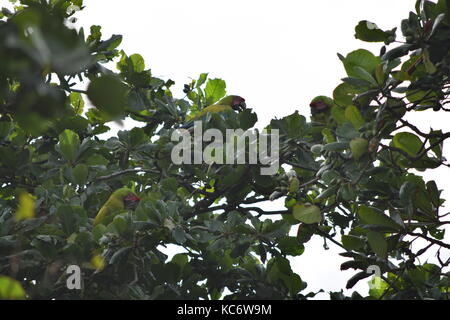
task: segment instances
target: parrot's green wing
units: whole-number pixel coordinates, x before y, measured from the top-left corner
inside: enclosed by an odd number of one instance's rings
[[[203,117],[209,113],[218,113],[227,111],[231,111],[234,109],[229,105],[225,105],[215,104],[217,105],[213,105],[206,107],[199,113],[193,118],[184,124],[181,128],[189,128],[193,126],[194,121],[201,119]]]
[[[224,105],[232,107],[231,106],[233,105],[233,101],[235,96],[231,95],[229,96],[227,96],[223,98],[215,104],[218,105]]]
[[[198,113],[192,117],[189,121],[182,125],[181,128],[188,129],[193,127],[194,121],[199,119],[203,117],[209,113],[217,113],[236,110],[240,111],[245,108],[245,99],[239,96],[234,95],[230,95],[223,98],[215,104],[208,106],[204,108]]]
[[[125,188],[121,188],[112,193],[110,197],[100,209],[95,218],[93,224],[94,226],[107,220],[104,219],[110,220],[116,214],[125,209],[124,201],[124,197],[131,193],[133,193],[131,189]]]
[[[217,105],[212,105],[205,108],[202,111],[197,118],[201,117],[207,114],[208,113],[217,113],[227,111],[231,111],[233,110],[231,106],[230,105],[226,105],[216,104]]]

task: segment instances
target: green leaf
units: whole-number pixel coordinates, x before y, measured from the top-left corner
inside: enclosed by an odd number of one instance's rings
[[[159,182],[159,183],[164,191],[165,190],[168,192],[172,193],[176,193],[178,186],[178,182],[176,178],[168,178]]]
[[[224,80],[215,78],[217,79],[211,79],[207,82],[205,90],[206,98],[206,106],[211,105],[218,101],[226,95],[226,84]]]
[[[244,165],[239,165],[238,167],[230,172],[224,176],[222,182],[221,180],[220,187],[221,189],[225,189],[236,184],[240,183],[244,174],[246,173],[247,169],[248,168]]]
[[[142,56],[138,54],[134,54],[130,56],[129,57],[129,58],[133,67],[134,72],[138,72],[137,73],[141,72],[145,70],[145,64],[144,60]]]
[[[127,76],[125,77],[129,77],[135,74],[143,72],[145,69],[145,64],[144,60],[142,56],[138,54],[134,54],[128,57],[123,50],[122,52],[121,50],[121,60],[117,63],[117,67],[121,72],[123,74]]]
[[[405,44],[392,49],[391,50],[386,52],[382,57],[382,61],[383,60],[391,61],[404,56],[408,54],[409,52],[413,47],[413,45],[411,44]]]
[[[112,224],[115,230],[119,235],[123,235],[128,229],[129,225],[127,219],[122,215],[118,215],[114,217]]]
[[[351,289],[357,283],[361,280],[366,278],[370,276],[370,274],[365,271],[362,271],[356,274],[347,281],[346,287],[347,289]]]
[[[297,232],[297,236],[296,238],[298,242],[298,243],[303,244],[309,241],[313,235],[314,233],[314,228],[310,225],[302,223],[301,223],[298,228]]]
[[[59,141],[58,148],[59,146],[59,151],[65,159],[71,162],[75,161],[80,146],[80,142],[79,137],[76,133],[70,130],[66,129],[59,136]]]
[[[91,42],[91,43],[95,42],[100,41],[102,35],[101,30],[101,26],[96,25],[92,25],[90,28],[90,34],[87,39],[87,42]]]
[[[391,34],[382,30],[375,24],[366,20],[364,20],[359,22],[355,29],[355,38],[368,42],[382,42],[387,41],[390,35]]]
[[[122,263],[120,262],[125,261],[130,253],[132,252],[133,248],[132,246],[126,246],[128,247],[123,247],[118,250],[114,253],[109,261],[109,264],[113,264],[111,265]]]
[[[369,291],[369,295],[377,299],[380,299],[386,289],[388,289],[389,285],[388,283],[384,281],[380,278],[375,276],[374,278],[368,281],[370,289]],[[378,281],[379,285],[379,287],[375,285]]]
[[[426,192],[426,191],[419,189],[414,198],[413,199],[413,204],[417,207],[423,212],[429,215],[431,219],[435,218],[436,213],[433,209],[433,206],[429,196]]]
[[[88,175],[88,166],[84,164],[77,164],[73,170],[73,174],[74,178],[76,184],[80,185],[84,185],[86,182]]]
[[[84,105],[84,101],[80,93],[76,92],[72,92],[71,94],[70,92],[69,98],[70,102],[74,109],[75,113],[78,113],[76,114],[80,115],[83,113]]]
[[[293,217],[300,221],[307,224],[319,223],[322,219],[320,208],[314,205],[308,204],[298,204],[293,207]]]
[[[330,128],[326,127],[324,128],[323,128],[321,132],[324,138],[324,142],[329,143],[331,143],[336,142],[336,138],[333,131]],[[323,145],[320,150],[321,153],[323,150]]]
[[[66,235],[70,235],[75,232],[79,232],[79,227],[87,221],[87,216],[85,210],[81,207],[77,206],[63,205],[57,209],[57,215],[61,223],[62,229]]]
[[[378,87],[378,83],[377,82],[371,74],[366,71],[366,70],[359,66],[356,66],[352,68],[355,74],[356,74],[358,78],[363,80],[367,82],[373,86],[374,87]]]
[[[133,128],[129,133],[129,138],[130,146],[135,147],[140,145],[144,143],[149,141],[149,139],[142,128]]]
[[[332,117],[338,124],[342,124],[347,121],[346,120],[345,113],[345,109],[341,107],[337,106],[333,106],[335,107],[332,107],[331,112]]]
[[[344,183],[340,186],[338,194],[341,199],[345,201],[354,201],[357,196],[356,191],[352,185],[351,183]]]
[[[98,51],[111,51],[118,47],[121,44],[122,40],[122,36],[120,35],[112,35],[108,40],[102,41],[101,42],[98,46]]]
[[[438,207],[440,200],[440,192],[435,182],[436,181],[430,181],[426,183],[426,188],[431,201],[435,207]]]
[[[365,121],[360,112],[356,106],[351,105],[346,108],[345,112],[345,116],[348,121],[353,125],[355,129],[359,130],[365,123]]]
[[[292,296],[293,295],[297,294],[302,287],[302,280],[297,274],[293,273],[290,265],[289,260],[283,257],[276,257],[271,259],[268,263],[267,270],[267,278],[270,284],[276,285],[282,282],[289,290]]]
[[[234,258],[242,257],[246,256],[248,250],[251,244],[251,241],[247,239],[240,239],[235,245],[230,254],[231,257]]]
[[[342,245],[348,250],[358,250],[364,247],[365,243],[366,242],[362,239],[358,237],[350,235],[343,235],[341,238]]]
[[[443,152],[443,143],[442,138],[443,134],[442,130],[437,130],[435,131],[431,131],[430,134],[434,134],[435,136],[430,138],[430,145],[434,145],[434,148],[433,146],[432,150],[436,156],[440,159],[442,158]]]
[[[371,85],[370,82],[363,80],[358,77],[346,77],[341,80],[343,81],[356,89],[358,93],[363,92],[365,92],[370,89]]]
[[[438,99],[438,93],[428,90],[420,90],[414,89],[412,90],[408,90],[406,94],[408,101],[415,103],[419,106],[423,106],[428,107],[435,104]]]
[[[358,92],[353,86],[349,84],[344,82],[337,86],[333,92],[333,98],[336,104],[342,107],[345,107],[353,104],[353,99],[356,95]]]
[[[329,191],[330,189],[335,190],[334,195],[335,193],[339,187],[339,185],[334,185],[334,183],[339,182],[343,179],[342,178],[338,171],[334,170],[327,170],[322,173],[321,178],[325,183],[331,185],[329,188],[324,190],[323,193],[329,193],[328,189]],[[321,198],[319,194],[316,199]]]
[[[123,114],[126,101],[127,86],[118,78],[111,75],[107,75],[93,80],[88,87],[87,94],[89,98],[95,107],[103,112],[108,116],[113,117],[119,116]]]
[[[383,234],[373,231],[369,231],[367,237],[368,237],[368,241],[371,248],[375,253],[379,257],[384,259],[387,258],[388,243],[387,242],[383,235]]]
[[[3,139],[4,139],[9,136],[11,132],[14,127],[14,123],[11,121],[6,120],[8,119],[1,119],[0,122],[0,140]]]
[[[246,109],[238,114],[239,123],[239,127],[244,130],[247,130],[253,127],[256,123],[258,119],[256,113],[252,112],[251,111],[250,109]]]
[[[381,59],[377,57],[370,52],[366,50],[362,49],[357,50],[352,52],[347,55],[343,63],[346,71],[349,77],[353,77],[358,78],[358,72],[355,72],[355,67],[360,67],[370,74],[374,74],[373,73],[376,67],[381,61]]]
[[[298,113],[298,111],[297,111],[283,119],[286,121],[288,136],[291,138],[298,138],[302,136],[306,123],[306,118]]]
[[[339,126],[336,130],[336,135],[344,140],[352,140],[352,139],[360,137],[360,135],[359,133],[350,122],[347,121],[347,122]]]
[[[302,255],[305,249],[303,245],[299,245],[298,241],[296,237],[286,237],[278,240],[278,246],[282,252],[284,254],[293,256],[297,256]]]
[[[415,134],[407,132],[400,132],[395,135],[392,141],[394,147],[395,147],[402,150],[412,157],[417,156],[421,150],[423,145],[422,141]]]
[[[198,88],[202,86],[206,81],[208,76],[208,73],[201,73],[197,81],[196,82],[195,87]]]
[[[178,244],[183,244],[187,240],[185,231],[184,231],[182,227],[178,226],[173,229],[172,234],[173,237]]]
[[[331,142],[333,143],[329,143],[323,146],[322,151],[342,151],[348,149],[349,145],[349,143],[347,142]]]
[[[400,188],[399,193],[399,198],[402,204],[405,206],[412,204],[412,201],[417,191],[418,191],[418,187],[415,183],[410,181],[405,181]]]
[[[402,228],[393,220],[380,211],[374,208],[366,206],[361,206],[358,210],[358,215],[364,224],[379,226],[388,228],[389,229],[398,231]]]
[[[435,32],[438,27],[445,18],[445,13],[441,13],[436,17],[434,22],[433,25],[432,30],[428,36],[429,39]]]
[[[375,69],[375,76],[377,84],[378,84],[382,86],[384,85],[386,78],[386,74],[384,69],[383,64],[378,64]]]
[[[24,299],[26,298],[26,294],[20,283],[16,280],[12,278],[5,276],[0,276],[0,299],[3,300],[15,300]]]
[[[181,253],[182,254],[178,254],[174,255],[171,261],[173,263],[174,263],[180,267],[180,269],[183,269],[189,263],[189,259],[187,254]]]

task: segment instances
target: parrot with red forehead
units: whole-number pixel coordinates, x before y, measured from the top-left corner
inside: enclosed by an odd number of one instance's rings
[[[217,113],[229,111],[235,111],[240,112],[246,109],[245,99],[239,96],[235,95],[230,95],[223,98],[215,104],[206,107],[202,109],[200,113],[199,113],[193,118],[181,126],[181,128],[188,129],[193,127],[195,121],[200,119],[208,113]]]
[[[93,225],[95,226],[100,223],[105,224],[105,225],[111,222],[115,215],[119,213],[124,210],[134,210],[137,206],[140,200],[140,199],[131,189],[127,188],[120,188],[112,193],[110,197],[100,209],[97,214],[94,220]]]
[[[334,101],[330,98],[325,96],[317,96],[311,101],[310,105],[311,113],[311,117],[312,121],[319,123],[326,124],[328,121],[331,115],[331,110],[334,105]]]

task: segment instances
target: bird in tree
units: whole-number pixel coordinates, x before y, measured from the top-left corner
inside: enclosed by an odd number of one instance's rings
[[[97,214],[94,220],[93,225],[95,226],[100,223],[107,224],[112,221],[115,215],[119,213],[124,210],[134,210],[137,206],[140,200],[140,199],[131,189],[127,188],[120,188],[112,193],[110,197],[100,209]]]
[[[181,128],[188,129],[192,128],[194,124],[194,121],[201,119],[204,116],[209,113],[217,113],[229,111],[235,111],[240,112],[246,109],[245,99],[239,96],[235,95],[230,95],[223,98],[215,104],[206,107],[202,109],[200,113],[199,113],[193,118],[181,126]]]
[[[330,98],[325,96],[317,96],[311,101],[310,105],[311,113],[311,117],[312,121],[322,124],[326,124],[330,118],[331,114],[331,109],[334,105],[334,101]]]

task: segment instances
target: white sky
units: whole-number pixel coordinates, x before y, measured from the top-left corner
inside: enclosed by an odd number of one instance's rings
[[[229,94],[238,94],[246,98],[247,106],[254,107],[263,125],[275,117],[280,117],[290,114],[298,108],[302,114],[307,114],[309,101],[315,96],[321,94],[329,95],[345,74],[335,52],[345,54],[360,47],[379,48],[378,44],[368,45],[353,38],[354,28],[358,21],[364,19],[375,21],[382,28],[392,28],[413,9],[415,0],[390,1],[386,0],[297,1],[281,0],[276,1],[254,0],[237,1],[195,0],[191,1],[175,0],[145,1],[140,0],[85,0],[86,9],[80,15],[80,23],[87,28],[92,24],[102,25],[105,36],[116,33],[125,35],[121,46],[128,54],[141,53],[154,75],[175,80],[180,87],[203,72],[209,72],[211,77],[220,77],[227,81]]]
[[[317,95],[330,95],[345,73],[336,53],[345,54],[359,48],[366,48],[377,54],[382,44],[368,44],[354,39],[354,28],[360,20],[370,20],[383,29],[398,27],[401,20],[407,17],[409,11],[414,10],[415,0],[317,0],[313,1],[285,0],[272,1],[262,0],[190,0],[150,0],[84,0],[86,7],[78,17],[87,34],[91,24],[101,25],[104,38],[121,33],[124,37],[121,47],[129,54],[140,53],[155,76],[176,81],[178,90],[175,95],[181,98],[183,85],[203,72],[209,72],[211,78],[218,77],[227,81],[228,94],[237,94],[245,97],[248,106],[256,111],[260,120],[258,126],[265,125],[273,118],[287,116],[296,110],[308,117],[310,100]],[[326,291],[339,291],[355,271],[339,272],[339,265],[347,260],[337,255],[341,250],[330,243],[331,250],[323,251],[323,240],[316,236],[307,244],[305,253],[294,261],[293,266],[308,286],[304,293],[322,288]],[[448,118],[435,118],[432,113],[419,113],[411,117],[420,128],[427,130],[432,125],[434,129],[448,129]],[[427,178],[436,179],[446,198],[450,195],[447,180],[450,168],[436,170]],[[368,287],[364,279],[355,287],[363,294],[367,293]],[[283,203],[270,203],[269,208],[282,209]],[[320,298],[328,298],[328,294],[320,294]]]

